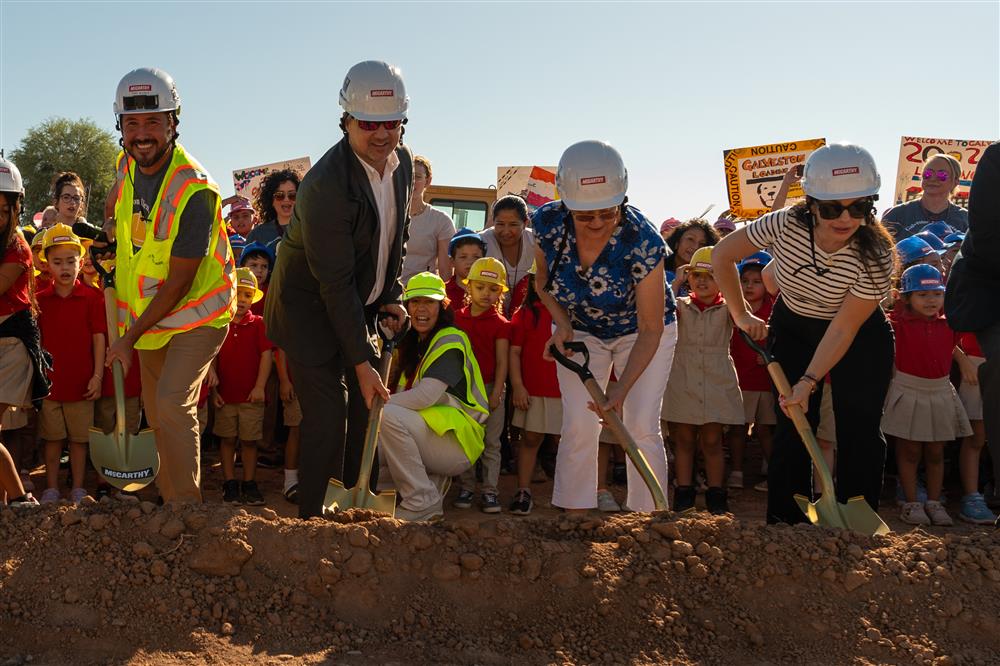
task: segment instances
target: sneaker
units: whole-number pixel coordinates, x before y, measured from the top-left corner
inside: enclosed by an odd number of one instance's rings
[[[695,504],[695,500],[697,492],[694,486],[677,486],[674,491],[674,495],[673,510],[678,513],[690,510],[694,510]]]
[[[996,520],[996,516],[990,511],[982,494],[978,493],[972,493],[962,497],[959,518],[964,521],[975,524],[991,524]]]
[[[916,492],[916,501],[922,504],[928,501],[927,491],[926,488],[922,482],[918,480]],[[896,501],[898,506],[902,507],[906,503],[905,495],[901,485],[897,481],[897,486]]]
[[[930,525],[931,521],[924,509],[924,504],[920,502],[905,502],[901,510],[900,519],[904,522],[913,525]]]
[[[284,490],[283,495],[287,501],[293,504],[298,504],[298,484],[296,483],[291,485],[291,486]]]
[[[223,483],[223,501],[227,503],[239,504],[241,499],[240,494],[240,485],[238,481],[234,480],[230,480]]]
[[[924,505],[925,512],[934,526],[953,526],[954,522],[950,515],[949,515],[940,501],[936,501],[928,500]]]
[[[753,486],[753,490],[761,492],[768,492],[768,482],[766,478]]]
[[[79,504],[84,498],[89,496],[88,492],[83,488],[78,487],[71,490],[70,496],[70,500],[75,504]]]
[[[610,492],[606,490],[599,490],[597,493],[597,506],[600,511],[609,513],[621,511],[621,507]]]
[[[395,508],[394,517],[399,520],[414,522],[419,521],[426,521],[430,522],[439,520],[443,518],[443,509],[441,500],[424,509],[416,510],[407,509],[401,505]]]
[[[265,504],[264,498],[259,489],[255,481],[245,481],[240,484],[240,495],[242,504],[249,506],[261,506]]]
[[[509,512],[514,515],[529,515],[533,507],[533,502],[530,490],[525,489],[521,489],[516,492],[514,499],[509,506]]]
[[[499,513],[502,511],[502,507],[496,493],[486,492],[481,495],[481,512],[490,514]]]
[[[460,509],[469,509],[472,507],[474,499],[474,494],[471,490],[462,489],[454,501],[453,506]]]
[[[706,507],[711,514],[716,515],[726,514],[730,512],[728,505],[728,494],[725,488],[717,487],[711,487],[706,490],[705,497]]]
[[[58,502],[61,498],[59,490],[56,488],[47,488],[42,494],[40,502],[43,504]]]
[[[734,470],[729,475],[726,485],[729,488],[736,489],[740,489],[744,488],[743,477],[743,472]]]
[[[623,486],[627,485],[627,471],[625,463],[614,463],[612,473],[612,482],[616,485]]]
[[[25,495],[20,498],[10,501],[8,506],[12,508],[21,507],[36,507],[40,505],[38,501],[29,491]]]
[[[257,466],[264,469],[276,469],[284,467],[284,457],[279,454],[277,455],[262,455],[258,457]]]

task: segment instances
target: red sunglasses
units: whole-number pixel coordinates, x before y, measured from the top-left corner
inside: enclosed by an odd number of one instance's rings
[[[950,176],[949,172],[942,170],[937,170],[936,173],[937,179],[942,182],[947,181]],[[924,180],[932,180],[935,176],[935,170],[927,168],[923,173],[922,176]]]
[[[357,121],[359,128],[365,131],[376,131],[380,126],[390,131],[398,128],[402,124],[402,120],[372,121],[367,121],[358,119]]]

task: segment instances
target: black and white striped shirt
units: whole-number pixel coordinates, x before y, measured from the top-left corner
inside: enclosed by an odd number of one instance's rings
[[[834,318],[848,293],[867,300],[880,300],[888,294],[891,284],[892,254],[888,251],[878,264],[865,266],[854,241],[832,254],[824,251],[810,239],[809,229],[795,219],[792,207],[768,213],[746,227],[747,239],[760,249],[766,249],[774,256],[775,275],[783,300],[792,311],[803,316],[829,320]]]

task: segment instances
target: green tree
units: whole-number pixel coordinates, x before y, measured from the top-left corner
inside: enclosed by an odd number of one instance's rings
[[[17,165],[24,180],[25,192],[25,217],[30,221],[32,215],[52,203],[50,188],[55,175],[63,171],[75,171],[84,182],[87,198],[86,216],[89,221],[100,224],[104,217],[104,201],[115,180],[114,163],[118,148],[116,137],[89,119],[51,118],[28,130],[18,147],[10,153],[10,159]]]

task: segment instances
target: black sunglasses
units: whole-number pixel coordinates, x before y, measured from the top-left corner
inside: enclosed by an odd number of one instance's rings
[[[817,207],[820,217],[830,220],[836,219],[840,217],[845,209],[847,210],[851,218],[858,219],[863,219],[872,211],[874,204],[870,199],[863,199],[845,206],[836,201],[824,202],[816,201]]]
[[[149,110],[154,111],[159,109],[158,95],[137,95],[123,98],[124,111]]]

